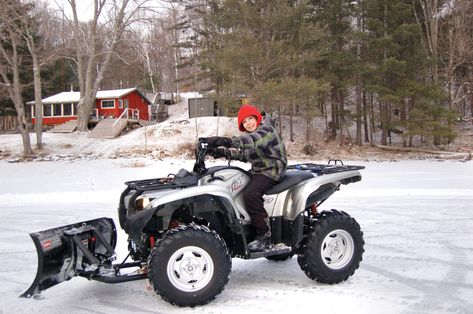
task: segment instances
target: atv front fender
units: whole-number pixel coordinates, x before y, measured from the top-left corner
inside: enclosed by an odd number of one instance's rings
[[[122,204],[118,214],[121,215],[121,220],[126,228],[125,230],[132,238],[139,239],[140,234],[150,220],[154,217],[160,217],[160,228],[164,230],[168,229],[170,220],[176,208],[184,204],[193,202],[197,199],[202,197],[219,199],[221,204],[220,208],[227,219],[229,223],[235,223],[240,219],[246,219],[247,213],[239,208],[229,193],[227,189],[221,186],[211,185],[206,185],[180,189],[176,189],[171,192],[167,190],[163,191],[143,193],[139,196],[147,197],[153,200],[148,204],[144,210],[130,212]],[[211,209],[203,208],[202,211],[196,212],[196,216]],[[125,197],[123,197],[123,204],[126,204]],[[131,203],[127,206],[133,206]]]

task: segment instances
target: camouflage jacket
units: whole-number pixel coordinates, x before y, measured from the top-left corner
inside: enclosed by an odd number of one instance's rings
[[[238,160],[251,163],[251,173],[256,174],[263,174],[277,181],[281,179],[287,164],[286,152],[284,144],[280,136],[276,130],[273,122],[269,116],[265,116],[261,123],[255,131],[239,136],[232,137],[232,144],[237,149],[229,149],[231,159]]]

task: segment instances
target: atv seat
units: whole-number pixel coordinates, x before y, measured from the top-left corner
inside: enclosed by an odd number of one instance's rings
[[[282,181],[274,186],[265,193],[266,195],[277,194],[305,180],[312,178],[314,178],[314,174],[310,172],[306,171],[287,171]]]

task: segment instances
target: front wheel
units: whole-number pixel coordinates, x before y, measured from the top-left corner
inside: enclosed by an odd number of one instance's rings
[[[301,268],[308,277],[319,282],[331,284],[342,282],[352,275],[359,266],[364,250],[364,243],[363,234],[358,223],[346,213],[333,210],[328,212],[323,212],[319,214],[311,232],[307,235],[307,240],[300,255],[298,255],[298,262]]]
[[[148,261],[150,281],[155,291],[167,302],[180,306],[194,306],[208,303],[221,293],[228,282],[231,270],[231,258],[225,243],[217,233],[203,226],[191,224],[168,231],[156,244],[151,253]]]

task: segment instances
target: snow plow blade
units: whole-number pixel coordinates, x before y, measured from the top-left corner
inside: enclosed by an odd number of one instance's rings
[[[114,251],[117,237],[115,225],[112,219],[104,217],[97,219],[81,222],[37,232],[31,233],[30,235],[36,247],[38,259],[38,267],[35,279],[30,288],[23,293],[21,297],[31,297],[38,294],[42,291],[69,279],[76,276],[91,277],[99,270],[99,266],[110,265],[115,258],[116,255]]]

